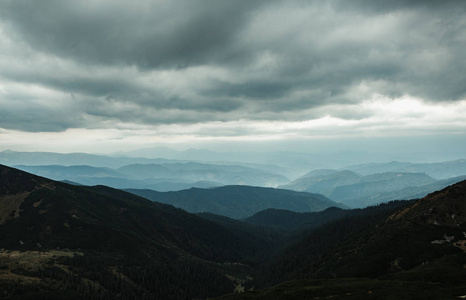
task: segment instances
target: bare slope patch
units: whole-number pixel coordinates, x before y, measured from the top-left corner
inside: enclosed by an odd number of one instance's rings
[[[8,220],[14,218],[19,217],[20,207],[26,198],[30,193],[31,192],[27,192],[23,193],[14,195],[5,195],[0,197],[0,224],[4,223]]]

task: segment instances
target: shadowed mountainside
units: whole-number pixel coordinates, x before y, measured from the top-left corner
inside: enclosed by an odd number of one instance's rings
[[[264,266],[254,276],[266,286],[274,281],[278,282],[289,281],[260,291],[248,292],[235,296],[225,296],[220,299],[315,299],[319,298],[346,299],[457,299],[466,295],[464,283],[466,279],[466,199],[466,180],[425,197],[389,215],[384,212],[378,216],[382,219],[371,224],[368,218],[354,218],[342,219],[311,231],[305,238],[285,250],[273,260]],[[331,242],[336,238],[340,240]]]
[[[224,275],[244,272],[245,266],[225,264],[238,261],[259,261],[261,253],[271,246],[258,235],[253,238],[237,234],[222,226],[168,205],[153,202],[125,192],[101,186],[89,187],[74,186],[36,176],[8,167],[0,166],[0,240],[1,256],[0,286],[4,296],[26,295],[32,291],[49,296],[64,293],[71,297],[98,298],[104,299],[124,295],[124,297],[178,299],[212,296],[232,291],[235,285]]]
[[[187,190],[172,192],[158,192],[150,190],[144,190],[128,189],[127,191],[154,201],[170,204],[192,213],[207,212],[238,219],[248,217],[264,209],[272,208],[285,209],[298,212],[304,212],[321,211],[330,207],[346,207],[343,205],[332,201],[322,195],[303,192],[297,192],[288,190],[247,186],[224,186],[215,188],[205,189],[192,188]]]
[[[235,287],[239,289],[255,287],[268,288],[233,296],[224,296],[223,299],[308,299],[327,297],[338,299],[386,299],[387,295],[400,299],[453,299],[466,294],[464,283],[466,276],[466,181],[453,185],[417,201],[396,201],[364,209],[344,210],[335,207],[314,213],[299,213],[274,209],[259,212],[243,222],[212,214],[193,215],[179,209],[118,190],[102,186],[91,187],[70,185],[36,176],[8,167],[0,166],[0,296],[6,299],[82,299],[134,299],[186,299],[211,297],[231,293]],[[250,187],[222,187],[236,198]],[[291,192],[266,188],[268,197],[277,192]]]

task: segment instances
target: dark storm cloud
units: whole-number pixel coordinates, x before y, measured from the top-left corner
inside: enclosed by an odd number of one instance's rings
[[[236,55],[237,49],[233,43],[237,35],[243,28],[249,16],[261,1],[217,1],[213,0],[193,1],[140,1],[136,2],[120,1],[75,1],[71,2],[56,0],[30,1],[2,1],[0,16],[10,23],[18,33],[33,47],[41,51],[78,60],[84,63],[112,65],[135,65],[142,69],[183,67],[230,59]]]
[[[441,1],[433,0],[394,0],[390,1],[378,0],[355,0],[351,1],[339,0],[330,0],[334,8],[338,10],[351,10],[375,13],[386,13],[400,10],[415,9],[422,9],[435,11],[437,14],[439,10],[446,11],[455,11],[459,7],[464,9],[464,1],[460,0],[445,0]]]
[[[259,99],[272,99],[281,98],[285,96],[290,90],[291,86],[285,82],[281,81],[277,82],[267,82],[258,80],[256,81],[250,81],[243,83],[237,84],[229,82],[220,82],[218,81],[214,83],[214,88],[210,89],[205,93],[207,96],[212,95],[218,96],[237,97]]]
[[[137,86],[134,82],[120,78],[111,77],[103,78],[93,78],[89,76],[81,76],[76,74],[72,77],[66,77],[58,76],[52,72],[48,74],[44,74],[32,72],[28,74],[21,73],[19,74],[15,74],[9,70],[3,71],[3,77],[6,77],[10,80],[26,83],[31,82],[69,93],[77,93],[88,96],[100,97],[104,96],[119,95],[123,97],[133,95],[137,92],[142,94],[141,87]]]
[[[464,70],[466,66],[466,57],[464,50],[466,43],[466,38],[465,34],[466,24],[464,17],[466,13],[466,1],[456,0],[439,1],[407,0],[384,1],[380,0],[371,1],[359,0],[354,1],[332,0],[332,8],[339,13],[347,13],[355,15],[363,14],[369,17],[373,15],[397,17],[404,14],[409,17],[402,20],[403,24],[396,36],[387,36],[392,42],[392,51],[388,47],[383,53],[390,54],[394,50],[400,54],[400,58],[392,63],[398,64],[396,72],[391,74],[385,79],[393,84],[392,92],[396,95],[407,93],[430,100],[437,101],[460,100],[466,97],[466,88],[464,84]],[[375,43],[366,47],[365,51],[388,45],[385,41],[374,41]],[[374,67],[369,74],[381,74]]]
[[[3,109],[0,109],[0,128],[10,129],[22,131],[37,132],[59,132],[71,128],[81,127],[86,123],[79,111],[70,111],[69,108],[65,109],[59,108],[45,108],[40,104],[20,102],[20,105],[14,106],[3,102],[0,98],[0,105]],[[16,99],[15,101],[20,101],[22,100]]]
[[[466,1],[346,1],[342,0],[285,2],[277,1],[147,1],[130,2],[126,1],[12,1],[0,0],[0,40],[3,44],[0,50],[0,84],[16,83],[22,86],[0,95],[2,110],[0,127],[30,131],[58,131],[74,127],[99,128],[124,123],[148,125],[243,120],[269,120],[301,121],[328,116],[351,120],[371,117],[367,112],[353,112],[355,105],[377,94],[394,98],[406,95],[434,102],[465,100],[466,40]],[[48,91],[39,96],[26,92],[21,97],[32,97],[34,101],[24,101],[20,107],[14,93],[19,89],[28,90],[29,86],[40,86]],[[59,108],[50,104],[60,102]]]

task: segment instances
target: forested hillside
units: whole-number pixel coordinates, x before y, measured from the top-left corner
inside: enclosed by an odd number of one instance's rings
[[[255,290],[223,299],[298,299],[320,297],[363,299],[371,296],[380,298],[388,293],[407,298],[420,295],[427,299],[451,299],[466,294],[464,286],[466,257],[465,252],[466,181],[456,184],[419,200],[395,201],[366,208],[351,210],[331,207],[319,212],[296,212],[280,209],[268,209],[257,213],[242,221],[209,213],[194,215],[169,205],[151,201],[136,195],[103,186],[88,187],[71,185],[32,175],[9,167],[0,166],[0,278],[1,296],[6,299],[84,299],[200,299],[230,294],[234,291]],[[246,187],[223,187],[233,196]],[[280,190],[268,189],[269,196]]]

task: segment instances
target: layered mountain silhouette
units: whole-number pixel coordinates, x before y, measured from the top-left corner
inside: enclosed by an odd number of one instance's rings
[[[353,171],[363,175],[367,175],[385,172],[399,172],[420,173],[424,173],[436,179],[446,179],[466,175],[466,159],[459,159],[460,160],[430,163],[419,163],[401,162],[395,161],[387,163],[370,163],[348,166],[344,168]]]
[[[227,153],[196,149],[181,151],[166,149],[144,149],[140,151],[119,154],[124,156],[97,155],[82,153],[71,153],[65,154],[45,152],[24,152],[6,151],[0,152],[0,162],[31,173],[59,181],[64,181],[84,185],[104,185],[120,189],[149,189],[157,191],[178,191],[193,188],[208,188],[229,185],[242,185],[280,188],[323,195],[334,201],[355,208],[364,207],[396,199],[405,200],[418,198],[466,178],[466,163],[464,159],[431,163],[392,162],[386,163],[368,163],[356,165],[346,165],[344,156],[328,155],[314,156],[310,154],[285,152],[261,153],[250,152],[238,153]],[[317,167],[333,167],[342,169],[316,169],[300,177],[303,172]],[[150,158],[133,157],[136,155],[143,155]]]
[[[299,191],[305,191],[318,193],[326,195],[330,195],[335,188],[341,186],[345,185],[349,185],[357,183],[361,179],[361,175],[354,172],[345,170],[341,171],[334,170],[328,169],[321,169],[312,171],[289,183],[280,187],[284,188]]]
[[[285,154],[269,161],[263,161],[258,158],[264,158],[264,154],[258,153],[246,153],[240,156],[244,158],[237,157],[231,153],[226,154],[204,150],[193,150],[183,152],[183,155],[169,155],[177,152],[172,149],[167,149],[158,155],[148,155],[148,157],[146,152],[142,157],[132,155],[124,156],[127,154],[115,155],[101,155],[85,153],[65,153],[43,152],[20,152],[8,150],[0,152],[0,164],[11,166],[23,165],[32,166],[57,165],[66,166],[73,166],[86,165],[94,167],[100,167],[116,169],[129,165],[142,164],[163,164],[178,163],[197,162],[212,165],[229,165],[242,166],[248,168],[265,171],[266,173],[279,174],[286,177],[292,176],[293,177],[299,176],[300,172],[288,167],[274,165],[272,162],[280,162],[282,157],[290,157]],[[200,153],[200,155],[191,156],[193,152]]]
[[[421,186],[433,183],[435,179],[423,173],[404,173],[389,172],[383,173],[369,175],[362,177],[356,184],[338,186],[330,193],[329,197],[337,201],[341,201],[351,207],[364,207],[382,202],[377,197],[378,194],[401,190],[408,187],[417,186]]]
[[[153,202],[125,192],[102,186],[88,187],[75,186],[50,180],[0,165],[0,248],[9,250],[1,252],[0,285],[5,296],[21,295],[26,297],[32,290],[47,295],[66,295],[70,297],[110,298],[119,295],[124,297],[145,298],[182,299],[195,297],[204,297],[231,292],[234,286],[225,274],[237,272],[231,262],[256,260],[260,248],[267,248],[267,242],[257,235],[253,238],[237,234],[217,224],[168,205]],[[23,262],[29,259],[35,261],[31,264]]]
[[[350,299],[385,299],[389,298],[456,299],[465,295],[466,266],[466,180],[417,200],[395,201],[366,208],[349,210],[333,207],[320,212],[294,212],[276,208],[258,212],[243,221],[208,213],[194,215],[178,208],[105,186],[77,186],[51,180],[8,167],[0,166],[0,298],[6,299],[199,299],[225,295],[221,299],[311,299],[315,298]],[[225,191],[234,196],[226,202],[245,192],[245,187],[227,186]],[[266,189],[268,199],[284,190]],[[247,292],[229,296],[234,290]]]
[[[239,219],[248,217],[260,211],[270,208],[284,209],[297,212],[315,212],[324,210],[330,207],[347,207],[343,205],[330,200],[324,196],[305,192],[298,192],[280,189],[246,186],[225,186],[207,189],[192,188],[187,190],[172,192],[158,192],[150,190],[146,190],[128,189],[127,191],[154,201],[173,205],[192,213],[207,212]]]
[[[239,184],[243,185],[274,186],[288,182],[287,178],[281,175],[254,168],[235,165],[219,165],[190,162],[151,163],[126,165],[115,169],[103,167],[96,167],[84,165],[63,166],[59,165],[43,165],[39,166],[17,165],[13,167],[38,175],[61,181],[67,180],[85,185],[105,185],[116,188],[123,189],[129,188],[150,189],[161,191],[170,191],[186,189],[193,187],[205,188],[226,185]]]
[[[155,164],[143,164],[129,165],[119,168],[118,172],[132,177],[137,179],[158,178],[178,178],[193,182],[200,181],[212,181],[219,182],[223,184],[237,184],[250,185],[273,186],[289,181],[282,175],[270,173],[257,169],[235,165],[220,165],[190,162],[185,163]]]
[[[249,292],[241,295],[224,297],[221,299],[315,299],[319,298],[346,299],[462,299],[466,294],[466,271],[465,267],[466,259],[466,180],[429,195],[391,214],[381,209],[377,214],[344,218],[311,231],[300,241],[284,250],[277,258],[263,267],[255,275],[265,286],[280,282],[287,282],[261,291]]]
[[[396,199],[403,200],[415,199],[423,197],[430,193],[443,188],[460,181],[466,179],[466,175],[447,179],[436,179],[424,173],[398,172],[389,172],[370,174],[364,176],[354,171],[346,170],[334,170],[325,169],[321,170],[315,170],[281,187],[297,191],[304,191],[323,194],[332,200],[342,203],[350,207],[359,208],[374,205]],[[401,166],[407,166],[403,163],[393,163],[393,169]],[[407,164],[416,166],[421,164]]]

